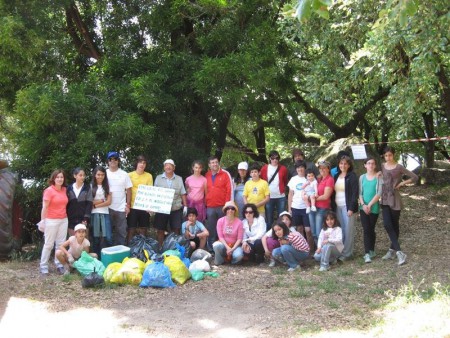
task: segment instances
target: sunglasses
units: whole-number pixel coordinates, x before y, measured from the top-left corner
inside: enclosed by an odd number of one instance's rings
[[[225,211],[231,210],[235,211],[237,210],[233,207],[228,207],[224,209],[226,210]]]
[[[272,157],[269,159],[274,160],[278,160],[281,158],[277,157]]]
[[[112,157],[108,160],[111,161],[118,161],[118,158]]]
[[[245,211],[245,214],[253,214],[254,213],[253,210],[249,210],[251,211]]]

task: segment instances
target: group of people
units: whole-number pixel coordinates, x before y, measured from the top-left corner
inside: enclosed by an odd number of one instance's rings
[[[221,167],[218,157],[213,156],[208,159],[208,170],[204,176],[202,161],[193,161],[192,174],[184,180],[175,173],[176,166],[172,159],[163,162],[163,172],[153,181],[152,175],[145,171],[148,160],[143,156],[137,156],[133,172],[127,173],[120,168],[120,155],[114,151],[107,153],[108,169],[98,166],[93,170],[91,183],[85,182],[86,175],[83,169],[77,167],[73,172],[74,182],[66,187],[66,178],[62,170],[55,170],[49,180],[49,187],[44,190],[41,217],[45,238],[40,265],[41,274],[47,274],[51,250],[56,246],[55,264],[59,273],[68,272],[67,264],[79,257],[79,249],[75,255],[66,250],[70,242],[89,247],[89,233],[93,241],[93,255],[100,257],[102,246],[125,245],[137,234],[147,236],[152,212],[133,207],[139,184],[174,189],[174,194],[170,214],[155,213],[153,223],[161,246],[168,231],[183,235],[190,243],[192,249],[201,248],[213,253],[216,266],[228,262],[234,264],[250,259],[260,263],[267,260],[271,267],[278,263],[289,265],[289,272],[298,269],[302,260],[313,257],[320,262],[320,271],[325,271],[338,259],[343,261],[353,257],[356,215],[359,211],[364,237],[364,261],[369,264],[375,255],[375,226],[380,210],[391,245],[383,259],[393,259],[396,255],[400,266],[407,260],[398,242],[401,204],[399,187],[417,181],[417,176],[396,162],[394,149],[387,146],[383,153],[384,161],[381,171],[377,171],[375,158],[369,157],[363,162],[367,172],[358,178],[353,169],[353,163],[348,153],[338,153],[338,165],[332,177],[330,162],[322,161],[317,164],[305,161],[304,152],[295,148],[292,153],[293,164],[288,169],[280,163],[280,154],[276,151],[269,152],[269,163],[262,166],[256,163],[239,162],[236,178],[232,178],[229,172]]]

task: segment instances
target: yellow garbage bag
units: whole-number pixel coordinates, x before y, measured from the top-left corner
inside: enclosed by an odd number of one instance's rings
[[[176,282],[176,283],[183,284],[191,277],[191,274],[186,266],[181,260],[179,257],[175,256],[164,256],[164,265],[166,265],[169,269],[171,273],[172,280]]]
[[[112,276],[110,283],[123,284],[139,285],[142,279],[142,275],[144,271],[146,266],[144,262],[136,258],[130,258],[126,257],[123,261],[121,266],[119,270]]]
[[[110,264],[109,264],[107,268],[105,270],[103,274],[103,277],[106,283],[110,283],[112,278],[122,266],[122,263],[114,262]]]

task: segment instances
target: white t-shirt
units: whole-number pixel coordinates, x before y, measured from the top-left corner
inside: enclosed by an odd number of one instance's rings
[[[296,209],[306,209],[307,207],[302,197],[303,186],[307,181],[306,177],[301,177],[297,175],[293,177],[289,181],[288,185],[289,189],[293,191],[292,205],[289,207]]]
[[[272,181],[269,186],[270,194],[270,198],[281,198],[286,196],[280,192],[279,185],[280,184],[279,179],[279,174],[278,172]],[[270,164],[268,166],[267,175],[268,181],[271,179],[275,172],[278,166],[274,166]]]
[[[107,169],[107,176],[111,194],[112,192],[112,204],[108,207],[114,210],[121,212],[125,212],[126,202],[126,189],[131,188],[132,184],[131,180],[128,174],[124,170],[120,169],[113,172]]]
[[[94,198],[94,202],[96,200],[100,200],[105,201],[106,199],[105,193],[103,188],[100,184],[99,186],[98,184],[96,194]],[[104,206],[106,207],[100,207],[92,208],[92,213],[109,214],[108,207],[109,206]]]
[[[334,188],[336,193],[335,197],[335,201],[337,206],[342,207],[346,206],[345,193],[345,178],[343,178],[339,177],[335,183],[335,187]]]

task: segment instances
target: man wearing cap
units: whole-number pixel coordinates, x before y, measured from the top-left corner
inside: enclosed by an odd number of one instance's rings
[[[175,174],[175,162],[171,159],[167,159],[164,163],[164,173],[156,177],[154,185],[156,187],[174,189],[175,191],[170,214],[156,213],[154,222],[157,230],[157,239],[160,245],[162,246],[167,228],[169,222],[170,230],[179,235],[183,219],[183,210],[187,208],[187,202],[186,191],[181,177]]]
[[[211,156],[208,161],[209,169],[205,176],[207,180],[207,192],[206,196],[207,216],[206,224],[209,234],[207,245],[209,250],[212,251],[212,245],[217,239],[217,220],[225,215],[222,209],[225,203],[234,199],[233,187],[231,175],[225,170],[220,167],[218,156]]]
[[[305,160],[305,156],[303,151],[295,147],[292,151],[292,158],[293,162],[291,166],[289,166],[289,179],[296,176],[297,172],[295,167],[295,163],[298,161],[304,161],[306,164],[306,171],[310,170],[313,171],[317,179],[320,175],[320,174],[319,170],[316,165],[312,162],[307,161]]]
[[[130,211],[131,193],[132,183],[127,173],[123,170],[119,168],[120,162],[120,157],[118,153],[114,151],[110,151],[107,156],[108,162],[107,176],[112,198],[111,204],[109,207],[109,213],[112,227],[114,230],[114,245],[125,245],[127,236],[127,216]]]

